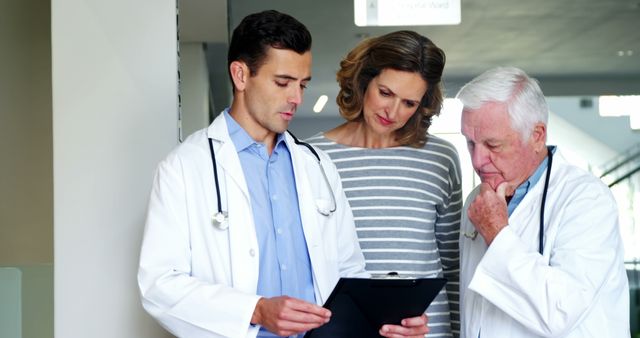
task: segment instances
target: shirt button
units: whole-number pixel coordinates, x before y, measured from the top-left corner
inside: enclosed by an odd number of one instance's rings
[[[281,228],[279,228],[276,230],[277,234],[282,234],[282,232],[283,232]]]
[[[282,264],[281,266],[281,270],[287,270],[287,268],[286,264]]]
[[[255,256],[255,251],[254,249],[250,249],[249,252],[250,256],[253,257]]]
[[[271,199],[275,201],[278,200],[277,194],[276,196],[275,194],[271,196]]]

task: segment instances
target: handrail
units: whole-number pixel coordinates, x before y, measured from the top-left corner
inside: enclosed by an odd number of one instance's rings
[[[623,160],[615,164],[614,166],[607,170],[603,172],[600,176],[600,178],[602,178],[610,174],[624,165],[640,157],[640,151],[639,151],[635,153],[634,154],[627,157]]]
[[[599,166],[602,172],[600,175],[601,178],[611,173],[619,168],[623,165],[627,163],[636,158],[640,157],[640,143],[636,143],[619,154],[611,159],[605,162],[603,165]]]
[[[622,176],[612,182],[613,183],[608,184],[609,187],[611,187],[624,180],[635,174],[636,172],[640,171],[640,166],[638,166],[636,167]]]

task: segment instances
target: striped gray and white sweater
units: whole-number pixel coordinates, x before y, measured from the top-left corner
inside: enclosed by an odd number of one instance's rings
[[[345,193],[353,212],[359,242],[366,260],[366,269],[373,274],[384,274],[394,271],[401,275],[420,277],[447,277],[448,283],[427,310],[430,332],[426,337],[459,337],[459,252],[458,241],[462,202],[461,176],[458,153],[451,143],[438,137],[430,135],[424,147],[416,148],[406,146],[376,149],[352,147],[339,144],[319,134],[306,141],[328,154],[338,169]]]

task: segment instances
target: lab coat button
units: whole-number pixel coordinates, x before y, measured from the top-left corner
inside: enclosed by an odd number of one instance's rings
[[[253,257],[255,256],[255,251],[254,249],[250,249],[249,252],[250,256]]]

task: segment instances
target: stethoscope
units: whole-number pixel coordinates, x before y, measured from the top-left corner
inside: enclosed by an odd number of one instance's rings
[[[213,147],[212,139],[208,137],[209,146],[213,169],[215,188],[217,200],[217,212],[212,217],[213,226],[221,230],[225,230],[229,227],[228,220],[228,211],[223,211],[222,206],[219,180],[218,176],[216,159]],[[287,131],[297,145],[305,146],[315,157],[320,168],[324,181],[329,191],[330,191],[332,207],[318,206],[318,212],[324,216],[328,216],[337,210],[337,206],[336,199],[318,154],[311,145],[300,140],[289,131]]]
[[[548,154],[548,163],[544,185],[541,203],[540,217],[539,224],[539,252],[542,256],[543,250],[544,226],[544,214],[548,189],[550,175],[552,166],[553,154],[551,146],[547,146]],[[471,240],[475,240],[478,234],[477,230],[472,231],[474,232],[468,233],[466,232],[462,234]]]

